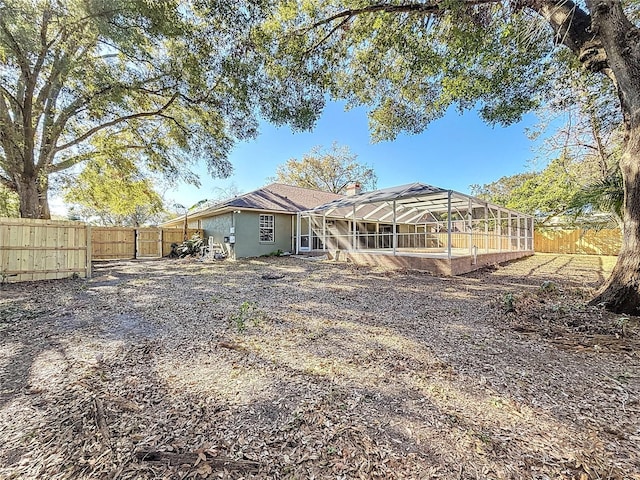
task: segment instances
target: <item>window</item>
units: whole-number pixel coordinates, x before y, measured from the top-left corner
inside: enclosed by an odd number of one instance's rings
[[[261,214],[259,220],[259,242],[271,243],[275,242],[275,234],[274,215],[266,214]]]

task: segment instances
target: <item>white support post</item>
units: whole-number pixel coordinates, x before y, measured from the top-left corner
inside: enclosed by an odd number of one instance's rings
[[[471,198],[469,198],[468,201],[468,210],[467,214],[468,218],[469,238],[469,254],[473,256],[473,217],[473,210]]]
[[[531,226],[529,235],[530,237],[530,250],[533,251],[535,250],[535,223],[535,218],[531,216]]]
[[[513,240],[517,233],[516,225],[514,225],[514,221],[518,218],[510,212],[510,250],[513,251],[514,249],[514,244]]]
[[[327,244],[326,239],[327,241],[326,234],[326,229],[327,225],[326,220],[326,214],[323,214],[323,240],[322,238],[323,246],[323,251],[326,251],[327,249]]]
[[[502,235],[501,214],[501,210],[499,207],[497,210],[497,224],[498,244],[498,251],[501,252],[502,250]]]
[[[512,224],[512,219],[511,212],[508,211],[507,214],[508,235],[508,250],[511,251],[512,249],[512,237],[513,233]]]
[[[394,199],[393,204],[393,235],[392,239],[393,243],[393,253],[394,257],[396,255],[397,243],[397,232],[396,211],[396,202]]]
[[[488,206],[489,205],[485,204],[484,213],[485,229],[484,227],[485,249],[486,253],[489,253],[489,235],[488,214]]]
[[[354,203],[353,207],[352,218],[353,225],[352,223],[352,250],[356,251],[357,247],[356,242],[357,242],[356,235],[356,207]]]
[[[299,213],[297,214],[296,235],[296,246],[295,253],[298,254],[300,253],[300,249],[301,231],[301,214]]]
[[[518,247],[518,251],[521,251],[522,249],[521,236],[521,220],[522,218],[518,213],[517,218],[517,229]]]
[[[451,234],[452,236],[452,221],[451,216],[452,212],[451,203],[452,192],[450,189],[448,192],[448,200],[447,211],[448,215],[447,222],[447,253],[448,259],[452,259],[452,239]]]

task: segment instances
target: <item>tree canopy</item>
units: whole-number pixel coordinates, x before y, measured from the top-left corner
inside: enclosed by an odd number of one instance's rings
[[[577,220],[589,223],[589,217],[601,213],[610,214],[618,221],[621,186],[619,179],[619,174],[595,179],[587,174],[589,167],[587,162],[573,160],[569,158],[558,158],[549,163],[543,170],[522,173],[505,177],[486,185],[471,185],[471,194],[500,205],[536,216],[536,224],[543,226],[561,216],[567,224]],[[595,224],[600,218],[593,218]]]
[[[17,195],[13,192],[0,184],[0,217],[19,217],[19,199]]]
[[[98,156],[127,156],[151,171],[197,183],[198,179],[188,168],[195,161],[205,161],[211,174],[224,177],[232,171],[227,156],[234,142],[256,136],[258,112],[279,123],[291,120],[294,127],[307,126],[310,104],[293,88],[284,88],[281,82],[266,83],[247,37],[248,27],[261,18],[260,2],[223,0],[214,3],[197,2],[130,0],[75,0],[59,1],[0,0],[0,184],[19,195],[21,216],[49,217],[47,195],[50,176]]]
[[[372,168],[357,161],[357,155],[350,152],[349,148],[334,143],[329,151],[320,146],[315,147],[300,159],[291,158],[285,163],[277,167],[275,180],[287,184],[341,194],[346,193],[348,187],[353,184],[359,184],[363,190],[372,190],[376,188],[377,176]]]
[[[142,175],[133,163],[123,158],[117,165],[100,159],[88,161],[81,173],[64,187],[64,200],[74,206],[73,212],[87,221],[97,221],[102,225],[133,226],[140,226],[145,223],[155,223],[159,216],[164,210],[162,198],[154,189],[153,184],[150,179]]]

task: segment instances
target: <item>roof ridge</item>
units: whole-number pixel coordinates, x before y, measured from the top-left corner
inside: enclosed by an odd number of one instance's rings
[[[269,184],[262,187],[262,188],[266,188],[273,185],[279,185],[291,188],[301,189],[319,193],[335,195],[344,196],[344,195],[319,189],[313,188],[304,187],[297,185],[293,185],[281,182],[273,182]]]

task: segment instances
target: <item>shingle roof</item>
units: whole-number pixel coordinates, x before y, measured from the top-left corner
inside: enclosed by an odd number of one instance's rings
[[[195,212],[190,213],[189,217],[202,217],[219,210],[227,208],[252,209],[290,213],[295,213],[314,208],[319,205],[344,198],[342,195],[278,183],[273,183],[254,191],[225,200]]]
[[[278,183],[273,183],[262,188],[234,198],[225,202],[224,206],[288,212],[297,212],[313,208],[319,205],[343,198],[342,195]]]

